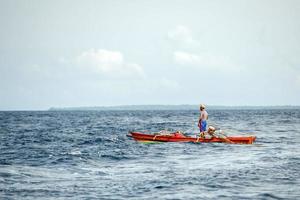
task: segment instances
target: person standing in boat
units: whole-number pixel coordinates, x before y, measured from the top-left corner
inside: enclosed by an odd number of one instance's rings
[[[206,131],[208,116],[208,114],[205,109],[205,105],[204,104],[200,104],[200,114],[198,124],[199,130],[200,128],[200,137],[204,137],[205,131]]]

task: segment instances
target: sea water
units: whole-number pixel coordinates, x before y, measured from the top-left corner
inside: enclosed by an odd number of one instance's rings
[[[286,109],[271,109],[255,110],[208,110],[209,116],[208,123],[222,129],[228,135],[253,135],[258,138],[253,145],[241,145],[221,143],[168,143],[146,144],[137,142],[125,135],[131,130],[153,132],[161,130],[180,130],[192,135],[197,131],[198,110],[161,111],[78,111],[0,112],[0,199],[181,199],[300,199],[300,110]]]

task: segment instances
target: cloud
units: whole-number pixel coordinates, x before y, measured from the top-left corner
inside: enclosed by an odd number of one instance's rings
[[[177,25],[176,28],[170,31],[169,31],[167,35],[168,39],[172,40],[176,42],[182,43],[187,45],[191,45],[197,43],[197,41],[193,39],[191,30],[187,27],[182,25]]]
[[[201,64],[203,62],[203,58],[200,57],[200,56],[193,54],[185,52],[178,51],[174,52],[174,59],[176,63],[184,65],[182,64],[190,64],[192,65],[197,64]]]
[[[173,60],[176,64],[191,68],[192,69],[202,69],[217,70],[221,70],[238,71],[242,68],[236,64],[232,60],[229,56],[221,55],[217,55],[207,50],[203,50],[204,47],[201,47],[197,44],[201,43],[199,41],[194,39],[192,35],[192,30],[187,27],[182,25],[178,25],[175,29],[168,32],[168,38],[174,42],[176,42],[180,45],[177,45],[177,49],[178,50],[174,49],[173,54]],[[207,53],[198,53],[205,51]]]
[[[173,53],[173,58],[175,63],[180,65],[189,66],[196,68],[204,68],[218,70],[222,69],[227,70],[237,70],[239,69],[237,65],[233,63],[229,57],[222,56],[218,56],[207,54],[202,54],[204,55],[199,54],[195,54],[182,51],[177,51]]]
[[[115,77],[119,78],[122,77],[130,77],[137,76],[139,77],[144,76],[144,72],[142,67],[139,65],[135,63],[130,63],[125,61],[122,53],[118,51],[111,51],[103,49],[97,49],[99,50],[91,49],[90,50],[83,52],[77,57],[76,62],[86,70],[90,70],[94,73],[95,73],[110,77],[110,78]]]

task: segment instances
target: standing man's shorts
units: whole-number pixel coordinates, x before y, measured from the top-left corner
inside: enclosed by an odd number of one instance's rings
[[[200,132],[203,132],[207,130],[206,127],[207,127],[207,123],[206,120],[202,120],[201,123],[200,127],[198,128],[200,128]]]

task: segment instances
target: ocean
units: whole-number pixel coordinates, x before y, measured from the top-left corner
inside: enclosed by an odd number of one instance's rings
[[[6,111],[0,112],[0,199],[152,199],[300,199],[300,109],[228,109],[212,110],[208,109],[209,117],[208,123],[222,129],[228,135],[254,135],[258,138],[253,145],[241,145],[221,143],[166,143],[148,144],[136,142],[131,138],[126,136],[130,130],[152,132],[163,130],[180,130],[190,134],[197,132],[198,110],[178,110],[74,111]]]

